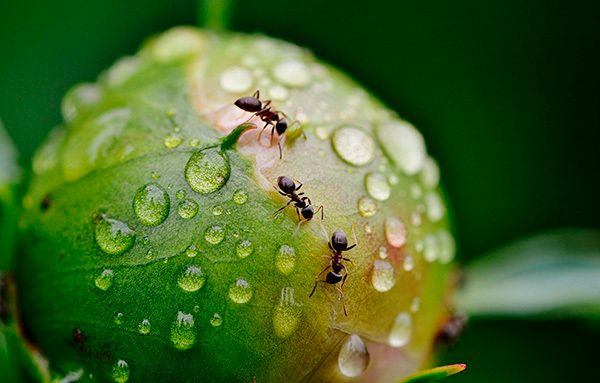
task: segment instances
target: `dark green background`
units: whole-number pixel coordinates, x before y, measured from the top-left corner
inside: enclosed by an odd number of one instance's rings
[[[600,119],[600,7],[596,1],[551,2],[538,0],[448,1],[342,1],[338,0],[256,1],[239,1],[233,15],[234,30],[259,31],[309,47],[320,57],[349,73],[424,132],[431,153],[441,164],[443,180],[455,212],[461,259],[467,261],[501,244],[546,229],[567,226],[600,227],[599,173]],[[59,106],[62,95],[73,83],[92,80],[121,55],[133,53],[146,37],[176,24],[195,24],[195,1],[18,1],[0,0],[0,116],[21,150],[24,163],[49,129],[60,122]],[[470,363],[469,371],[448,381],[466,382],[583,382],[600,375],[598,356],[599,332],[579,322],[490,321],[475,321],[460,342],[446,353],[445,360]]]

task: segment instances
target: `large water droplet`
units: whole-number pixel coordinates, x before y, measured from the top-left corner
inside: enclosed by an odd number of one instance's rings
[[[220,244],[223,240],[225,236],[225,232],[223,228],[222,227],[217,225],[213,225],[213,226],[208,227],[205,232],[204,235],[205,240],[211,244],[214,245]]]
[[[358,335],[353,334],[349,336],[345,343],[341,347],[338,357],[338,366],[341,373],[346,376],[351,378],[360,376],[367,368],[370,360],[370,356],[365,344]]]
[[[134,197],[133,206],[135,212],[138,218],[144,225],[153,226],[161,224],[168,216],[170,208],[170,199],[168,193],[160,186],[154,183],[150,183],[138,189]]]
[[[406,345],[410,340],[412,331],[412,320],[409,314],[403,312],[398,315],[395,319],[392,328],[388,337],[388,342],[390,346],[395,347],[402,347]]]
[[[238,278],[235,283],[230,286],[229,291],[229,296],[232,301],[236,303],[241,304],[248,302],[252,297],[253,293],[252,289],[250,285],[246,280],[242,278]]]
[[[364,131],[358,128],[351,126],[342,126],[336,130],[332,136],[332,144],[335,151],[342,160],[352,165],[359,166],[365,165],[372,161],[375,153],[375,143],[372,137]]]
[[[421,180],[424,185],[429,188],[432,189],[437,187],[439,183],[440,179],[440,173],[439,168],[435,160],[434,161],[431,157],[427,157],[424,163],[421,173]]]
[[[119,383],[123,383],[127,382],[129,378],[130,372],[129,366],[127,362],[123,360],[119,360],[113,365],[112,372],[112,377],[115,382]]]
[[[196,338],[194,331],[194,319],[192,315],[179,311],[177,315],[177,319],[173,324],[171,328],[170,338],[175,348],[179,350],[186,350],[190,348],[194,345]]]
[[[246,239],[239,242],[236,247],[236,253],[239,258],[245,258],[251,255],[253,251],[253,246],[251,241]]]
[[[223,89],[228,92],[233,93],[243,93],[249,91],[253,83],[253,79],[251,73],[247,69],[240,67],[233,67],[228,69],[227,69],[221,74],[220,79],[220,84]]]
[[[200,267],[193,265],[189,265],[185,269],[178,278],[178,285],[184,290],[189,292],[193,292],[198,290],[203,287],[206,277]]]
[[[290,287],[286,287],[281,290],[281,296],[279,304],[275,306],[273,317],[273,325],[276,336],[282,338],[286,338],[293,334],[297,329],[299,325],[302,312],[301,306],[294,301],[294,289]]]
[[[147,319],[143,319],[139,326],[138,327],[139,333],[143,335],[146,335],[150,333],[151,327],[150,321]]]
[[[386,153],[405,173],[410,175],[415,174],[420,171],[424,164],[426,153],[424,140],[421,134],[411,125],[404,121],[393,121],[380,126],[377,130],[378,137]]]
[[[194,200],[188,199],[184,199],[184,200],[180,202],[177,208],[178,213],[181,218],[188,219],[195,217],[198,212],[199,208],[198,204]]]
[[[361,216],[366,217],[370,217],[376,214],[377,212],[377,204],[371,198],[365,197],[361,197],[358,201],[358,211]]]
[[[438,193],[434,192],[428,192],[424,197],[426,208],[428,218],[433,222],[437,222],[444,216],[446,211],[442,200]]]
[[[285,275],[289,275],[293,270],[295,266],[296,260],[296,253],[294,248],[288,245],[282,245],[279,249],[275,259],[275,263],[276,267],[281,273]]]
[[[394,286],[396,281],[395,272],[393,266],[389,261],[385,260],[375,260],[374,262],[372,274],[372,284],[375,289],[380,292],[385,292],[390,290]]]
[[[95,235],[96,241],[99,246],[106,254],[119,255],[130,249],[133,245],[135,241],[135,233],[123,222],[109,218],[102,214],[96,221]]]
[[[239,189],[235,191],[233,195],[233,200],[235,204],[241,205],[247,202],[248,198],[248,194],[245,190],[241,189]]]
[[[101,290],[105,291],[109,289],[112,285],[114,276],[113,270],[109,269],[105,269],[95,280],[95,285]]]
[[[455,242],[453,237],[448,231],[444,230],[440,230],[437,235],[438,242],[439,258],[440,263],[449,263],[454,258],[455,252]]]
[[[230,166],[229,161],[225,154],[221,153],[216,149],[210,149],[202,151],[197,151],[191,156],[186,165],[185,172],[185,177],[190,187],[195,191],[202,194],[211,193],[223,187],[227,181],[230,175]]]
[[[369,195],[377,200],[381,201],[385,201],[390,197],[391,193],[391,188],[386,178],[383,174],[379,173],[368,173],[365,178],[365,183],[366,189]]]
[[[389,244],[394,247],[398,248],[403,246],[406,242],[406,228],[404,224],[400,219],[392,217],[387,217],[385,223],[385,232],[386,238]]]
[[[221,325],[222,323],[222,318],[220,314],[216,313],[215,312],[213,316],[210,320],[211,325],[215,327],[217,327]]]
[[[277,64],[273,70],[273,73],[276,79],[285,85],[293,87],[302,87],[308,84],[310,80],[310,72],[304,63],[295,60],[293,61],[284,61]]]

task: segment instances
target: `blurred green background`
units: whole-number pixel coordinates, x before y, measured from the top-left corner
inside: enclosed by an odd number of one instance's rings
[[[431,154],[439,161],[448,195],[454,209],[460,260],[466,262],[502,244],[542,230],[568,226],[600,228],[600,161],[597,156],[600,150],[600,3],[593,1],[552,2],[537,0],[472,1],[423,0],[401,1],[372,0],[367,2],[334,0],[270,1],[238,1],[233,12],[232,29],[250,32],[258,31],[306,46],[323,59],[346,71],[424,132]],[[67,89],[77,82],[92,80],[121,55],[134,53],[146,37],[175,25],[196,23],[196,1],[151,1],[65,0],[56,2],[0,0],[0,116],[19,148],[25,165],[50,128],[60,122],[60,99]],[[472,321],[469,329],[457,344],[447,349],[442,359],[447,362],[467,362],[470,370],[447,381],[456,382],[583,382],[600,375],[597,349],[600,342],[600,330],[596,324],[571,321],[496,320]]]

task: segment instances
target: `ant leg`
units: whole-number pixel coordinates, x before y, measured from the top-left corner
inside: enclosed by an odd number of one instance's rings
[[[260,144],[261,137],[265,129],[267,128],[268,124],[268,122],[261,130],[257,138],[257,142],[258,140]]]
[[[319,282],[323,282],[321,281],[317,280],[316,279],[315,284],[310,294],[309,293],[309,298],[312,297],[312,296],[316,290],[316,288]]]
[[[296,209],[297,216],[299,220],[300,222],[301,220],[301,219],[298,207],[296,205],[295,209]]]
[[[323,205],[320,205],[318,209],[314,212],[317,213],[319,212],[320,209],[321,213],[321,218],[323,221],[324,217],[324,212]]]
[[[342,258],[343,260],[349,262],[353,265],[354,265],[354,262],[350,259],[346,258]]]
[[[308,201],[308,205],[312,205],[312,203],[309,197],[304,197],[300,200],[305,201],[307,200]],[[303,192],[302,194],[304,194]]]
[[[348,247],[344,250],[346,251],[350,250],[357,246],[357,244],[355,244],[353,245]]]
[[[282,158],[282,150],[281,143],[282,142],[278,141],[279,157],[280,161]]]
[[[350,250],[358,245],[358,243],[354,227],[354,223],[352,226],[352,229],[355,242],[355,244],[349,247],[347,247],[345,251],[346,251]]]
[[[287,204],[283,206],[274,212],[273,217],[277,216],[278,213],[288,207],[293,201],[294,200],[290,200]]]
[[[348,276],[348,272],[346,267],[344,265],[343,267],[346,273],[343,278],[342,280],[341,287],[342,289]]]
[[[275,131],[275,127],[273,124],[272,127],[270,134],[270,144],[269,142],[270,146],[274,145],[272,143]]]
[[[257,90],[253,93],[252,97],[257,98],[255,99],[260,99],[260,92],[261,91]]]
[[[304,184],[296,179],[293,180],[298,183],[298,185],[295,189],[295,191],[298,191],[303,185]]]
[[[344,299],[344,293],[341,287],[340,286],[336,286],[337,291],[338,290],[341,302],[343,307],[345,317],[346,316],[348,316]]]

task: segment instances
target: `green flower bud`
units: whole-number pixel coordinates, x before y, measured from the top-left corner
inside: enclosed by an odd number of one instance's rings
[[[137,55],[120,60],[94,83],[76,86],[63,100],[64,126],[55,130],[37,153],[20,228],[23,240],[17,270],[19,304],[28,339],[42,350],[55,374],[80,373],[81,379],[122,382],[147,381],[265,382],[326,381],[394,382],[428,363],[437,329],[447,316],[454,244],[440,192],[437,164],[427,156],[422,136],[346,76],[315,59],[309,52],[290,44],[260,36],[212,33],[189,28],[176,28],[149,41]],[[288,129],[279,136],[270,124],[257,140],[265,122],[233,104],[238,98],[252,95],[258,88],[262,104],[271,99],[270,107],[288,119]],[[331,264],[329,241],[336,228],[344,231],[350,250],[342,252],[348,276],[344,284],[319,283],[310,298],[316,280],[335,278],[318,273]],[[315,217],[299,226],[294,204],[274,215],[289,199],[274,190],[279,176],[289,176],[312,201]],[[283,146],[281,160],[277,141]]]

